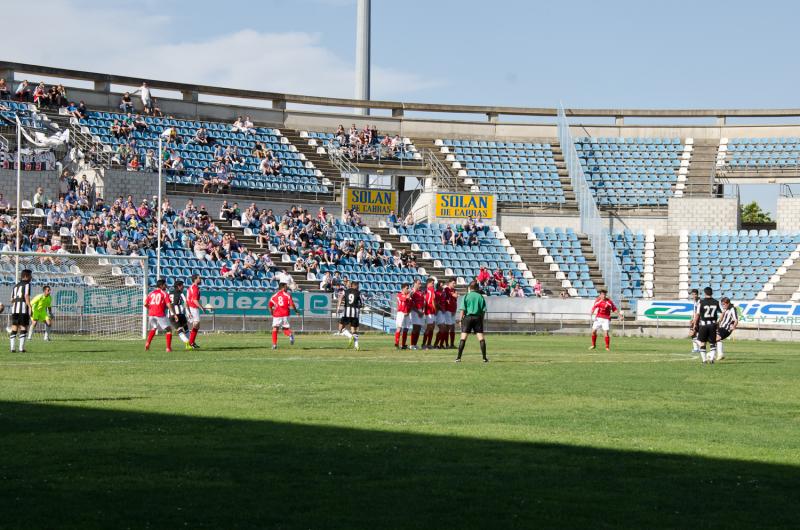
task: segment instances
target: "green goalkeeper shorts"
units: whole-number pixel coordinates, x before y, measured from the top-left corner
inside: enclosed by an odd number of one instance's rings
[[[34,311],[31,316],[32,320],[42,322],[46,321],[49,317],[47,311]]]

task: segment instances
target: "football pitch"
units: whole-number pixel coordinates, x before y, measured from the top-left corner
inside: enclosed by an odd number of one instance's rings
[[[143,342],[59,337],[47,344],[37,335],[25,354],[0,352],[0,528],[321,528],[441,529],[446,528],[797,528],[800,514],[800,348],[797,343],[735,341],[726,343],[726,359],[713,366],[702,366],[686,340],[614,338],[611,351],[587,351],[588,337],[488,335],[490,364],[481,363],[476,340],[471,337],[461,364],[454,364],[455,351],[395,351],[387,335],[362,335],[360,351],[346,349],[346,338],[301,334],[293,348],[282,335],[278,350],[271,351],[269,334],[200,336],[201,351],[184,351],[176,336],[174,353],[165,354],[163,337],[156,337],[151,351],[143,352]]]

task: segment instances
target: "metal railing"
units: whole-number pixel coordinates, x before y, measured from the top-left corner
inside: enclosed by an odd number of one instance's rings
[[[104,150],[105,144],[96,141],[90,133],[86,133],[82,131],[82,126],[77,121],[70,120],[70,138],[73,144],[77,146],[83,153],[86,161],[88,161],[89,153],[92,147],[95,147],[96,163],[98,167],[111,168],[113,155],[108,151]]]
[[[340,172],[345,181],[349,181],[349,176],[352,175],[360,174],[359,168],[352,163],[347,157],[346,158],[340,148],[326,148],[331,164]]]
[[[425,148],[422,152],[423,161],[428,167],[434,179],[436,187],[439,188],[454,190],[464,187],[463,181],[459,182],[458,178],[454,176],[432,151]]]
[[[622,292],[621,269],[611,242],[610,233],[602,219],[594,197],[587,181],[572,138],[563,106],[558,108],[558,127],[559,141],[576,198],[579,210],[581,232],[585,233],[589,238],[607,289],[611,298],[620,302]]]

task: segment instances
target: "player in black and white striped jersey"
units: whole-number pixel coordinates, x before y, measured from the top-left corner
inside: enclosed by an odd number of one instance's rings
[[[733,305],[728,297],[723,297],[720,301],[722,309],[722,315],[718,323],[716,341],[716,361],[721,361],[724,357],[723,341],[731,335],[738,325],[739,321],[736,309]]]
[[[176,280],[173,285],[173,291],[170,295],[172,306],[170,313],[170,317],[174,323],[180,339],[185,345],[185,349],[193,349],[190,344],[189,338],[187,334],[189,326],[186,311],[186,297],[183,292],[184,284],[182,280]]]
[[[700,346],[700,355],[702,363],[708,363],[713,364],[715,359],[717,328],[718,321],[722,311],[719,302],[713,298],[713,291],[709,286],[704,289],[704,297],[699,303],[698,309],[693,319],[694,324],[698,331],[697,338],[698,345]],[[706,346],[707,342],[710,346],[710,351],[706,352]]]
[[[32,270],[26,269],[21,272],[20,281],[12,288],[11,305],[11,323],[9,336],[10,340],[10,350],[12,353],[16,351],[15,344],[17,337],[19,340],[19,352],[25,352],[25,342],[32,312],[31,303],[31,290]]]
[[[344,307],[340,323],[342,327],[342,334],[349,337],[351,345],[357,350],[359,349],[358,332],[360,313],[363,304],[360,293],[358,281],[351,281],[349,286],[344,292],[339,301],[339,305]],[[337,307],[338,312],[341,307]]]

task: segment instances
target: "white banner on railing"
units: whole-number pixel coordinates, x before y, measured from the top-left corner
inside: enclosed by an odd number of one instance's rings
[[[749,301],[733,301],[734,305],[738,307],[742,324],[756,324],[780,326],[800,326],[800,304],[787,302]],[[682,321],[688,323],[692,316],[693,302],[686,300],[656,301],[651,300],[640,300],[637,304],[637,319],[647,321]]]

